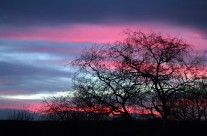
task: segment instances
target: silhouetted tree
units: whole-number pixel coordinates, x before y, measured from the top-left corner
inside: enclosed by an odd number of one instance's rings
[[[24,106],[22,110],[12,110],[8,115],[8,120],[12,120],[23,121],[33,121],[38,119],[38,113],[35,111],[31,111],[31,109],[29,109],[29,106]]]
[[[176,104],[176,105],[174,108],[174,119],[182,121],[202,121],[206,120],[207,108],[207,85],[205,80],[202,80],[198,82],[194,84],[194,85],[187,89],[187,91],[181,94],[177,94],[177,99],[175,100]]]
[[[71,113],[70,111],[74,110],[74,105],[72,105],[70,101],[70,97],[66,96],[58,96],[56,97],[54,96],[50,98],[46,98],[44,99],[42,109],[41,108],[42,113],[47,114],[46,116],[48,120],[52,120],[63,121],[71,119]]]
[[[117,57],[113,56],[111,49],[105,48],[104,47],[98,48],[93,47],[82,54],[80,58],[77,59],[72,62],[73,65],[78,67],[79,69],[75,76],[74,81],[73,90],[75,91],[74,95],[75,95],[74,99],[78,107],[84,109],[85,111],[101,113],[107,115],[112,115],[122,119],[131,120],[132,118],[130,114],[129,109],[132,105],[134,108],[136,104],[135,101],[140,94],[142,88],[142,81],[133,76],[125,65],[125,63],[120,61]]]
[[[186,92],[186,89],[194,85],[198,81],[206,76],[205,64],[205,55],[197,56],[191,52],[189,44],[185,43],[182,39],[165,36],[155,33],[147,34],[140,32],[129,32],[127,38],[122,42],[118,42],[114,44],[106,45],[99,47],[94,47],[83,52],[80,57],[71,63],[79,69],[75,79],[75,90],[77,93],[76,97],[82,101],[84,106],[97,108],[93,110],[106,111],[110,113],[119,114],[126,118],[130,118],[129,110],[126,107],[136,105],[142,106],[151,111],[151,114],[156,117],[161,117],[163,121],[163,126],[164,128],[168,117],[173,113],[173,107],[177,104],[173,101],[177,98],[175,97],[178,92]]]
[[[100,114],[93,112],[86,112],[82,109],[79,108],[73,100],[74,99],[70,96],[72,95],[68,95],[66,96],[54,96],[49,98],[45,98],[43,102],[43,105],[41,111],[45,116],[44,115],[44,119],[48,120],[59,121],[77,120],[97,120],[104,119],[102,114]],[[67,93],[70,94],[72,93],[70,92]]]

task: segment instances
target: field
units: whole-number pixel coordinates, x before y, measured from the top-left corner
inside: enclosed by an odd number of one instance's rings
[[[160,125],[160,121],[135,121],[131,122],[123,121],[76,121],[60,122],[38,121],[34,122],[14,121],[0,121],[0,131],[2,136],[13,135],[18,136],[16,135],[25,136],[32,136],[30,135],[39,136],[41,135],[46,136],[50,135],[65,136],[118,136],[122,135],[123,136],[152,136],[156,135],[159,131]],[[167,127],[163,134],[167,136],[191,136],[206,135],[207,126],[206,122],[199,123],[191,122],[184,122],[180,123],[174,122],[170,122]]]

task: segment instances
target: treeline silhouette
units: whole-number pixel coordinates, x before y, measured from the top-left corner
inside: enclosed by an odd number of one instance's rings
[[[157,135],[160,128],[161,122],[156,120],[138,121],[132,121],[134,122],[128,121],[119,120],[113,121],[78,121],[72,120],[70,121],[59,122],[55,121],[0,121],[0,130],[2,135],[7,136],[14,134],[18,136],[26,136],[31,135],[29,136],[58,135],[81,136],[86,135],[95,136],[99,135],[100,136],[112,136],[116,135],[125,136],[153,136]],[[164,130],[161,135],[166,136],[181,136],[186,135],[190,136],[205,135],[207,127],[207,122],[168,122],[168,124]]]

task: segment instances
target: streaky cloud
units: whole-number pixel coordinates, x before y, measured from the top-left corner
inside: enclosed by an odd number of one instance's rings
[[[83,0],[43,0],[45,1],[39,0],[0,0],[0,26],[4,27],[9,26],[15,27],[20,26],[24,27],[35,26],[49,26],[81,23],[82,24],[116,24],[132,22],[149,21],[149,22],[154,21],[168,22],[169,23],[198,27],[198,28],[207,30],[207,21],[206,17],[207,7],[207,0],[156,0],[156,2],[153,0],[129,0],[131,1],[123,0],[89,0],[91,1]]]
[[[0,95],[15,95],[20,94],[24,95],[46,93],[51,93],[59,91],[67,90],[71,85],[71,79],[73,75],[73,69],[68,65],[71,60],[81,52],[82,48],[91,46],[92,43],[82,43],[58,42],[36,41],[31,41],[13,40],[1,39],[0,42],[0,86],[1,84],[0,91]]]

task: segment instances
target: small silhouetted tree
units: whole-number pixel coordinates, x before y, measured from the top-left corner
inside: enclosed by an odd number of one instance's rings
[[[183,121],[202,121],[206,120],[207,106],[207,85],[206,80],[200,80],[200,81],[196,83],[192,86],[186,90],[186,92],[178,94],[177,93],[177,97],[176,101],[175,99],[176,105],[173,110],[174,110],[174,117],[172,117],[176,120]]]
[[[206,77],[204,80],[200,82],[197,88],[198,90],[199,88],[199,93],[197,94],[201,96],[199,97],[197,97],[199,101],[199,103],[197,104],[200,108],[199,112],[200,111],[202,115],[201,118],[201,120],[203,120],[207,121],[207,82]]]
[[[71,96],[71,92],[69,90],[68,93],[70,95],[62,96],[55,96],[47,98],[46,97],[42,103],[42,106],[41,111],[44,115],[44,120],[61,121],[78,120],[97,120],[104,119],[102,114],[99,114],[95,112],[84,111],[84,109],[83,108],[79,108],[79,106],[77,106],[75,102]]]
[[[51,120],[62,121],[70,120],[72,115],[72,111],[74,110],[74,105],[72,105],[70,98],[71,97],[65,96],[52,96],[54,97],[46,98],[44,99],[42,107],[41,112],[44,113],[47,120]]]

